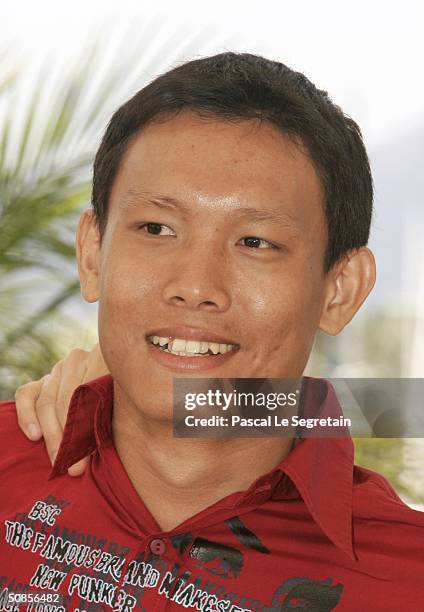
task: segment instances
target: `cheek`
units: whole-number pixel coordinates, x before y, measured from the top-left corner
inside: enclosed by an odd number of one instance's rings
[[[121,239],[112,244],[102,261],[101,272],[100,300],[110,307],[137,308],[151,296],[158,281],[158,277],[147,258],[128,246],[125,248],[125,240]]]
[[[153,308],[159,291],[158,278],[147,262],[138,257],[127,255],[123,249],[116,251],[112,248],[102,262],[99,307],[99,332],[117,346],[121,344],[127,346],[140,340],[139,336],[144,336],[145,327],[144,323],[154,311]]]
[[[271,282],[262,281],[249,286],[249,290],[243,292],[243,313],[246,326],[250,331],[250,335],[254,336],[254,345],[258,347],[258,352],[265,352],[270,356],[289,350],[292,354],[297,352],[302,353],[309,349],[313,340],[320,316],[322,296],[322,284],[304,272],[300,271],[296,275],[284,277],[284,273],[278,276],[278,283],[274,277]],[[298,278],[305,279],[302,283]]]

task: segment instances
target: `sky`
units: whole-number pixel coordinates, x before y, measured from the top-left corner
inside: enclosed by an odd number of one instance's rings
[[[306,73],[318,86],[329,91],[333,99],[361,125],[367,145],[376,146],[405,129],[424,122],[424,81],[421,77],[423,3],[411,0],[400,2],[373,0],[351,2],[331,0],[288,2],[284,0],[217,0],[213,2],[120,0],[75,0],[71,3],[54,0],[2,0],[0,12],[0,51],[11,52],[23,67],[29,67],[46,58],[53,63],[66,63],[80,55],[86,43],[101,35],[109,52],[124,37],[126,47],[146,42],[146,56],[160,57],[162,61],[151,64],[151,76],[179,60],[229,49],[259,53],[287,64]]]

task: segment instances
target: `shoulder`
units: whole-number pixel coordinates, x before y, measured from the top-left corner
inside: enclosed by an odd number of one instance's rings
[[[386,527],[393,531],[393,537],[399,536],[399,538],[408,535],[415,535],[421,539],[424,538],[424,512],[410,508],[399,496],[385,477],[375,471],[355,465],[354,469],[353,490],[353,510],[354,518],[361,522],[365,521],[382,531]]]
[[[0,460],[4,460],[11,452],[18,452],[22,450],[31,448],[34,444],[23,434],[18,425],[16,410],[16,406],[14,401],[0,401],[0,447],[2,451]]]
[[[354,466],[353,499],[353,532],[356,554],[370,575],[383,576],[394,584],[409,584],[411,589],[415,589],[422,577],[423,565],[424,529],[424,513],[413,509],[403,502],[386,479],[382,475],[363,467]]]
[[[19,490],[32,483],[37,477],[47,478],[51,467],[48,459],[43,440],[32,442],[23,434],[18,425],[15,403],[1,401],[0,406],[0,499],[4,498],[4,494],[10,495],[11,490]]]
[[[2,443],[7,441],[9,437],[18,434],[14,442],[18,442],[21,436],[25,438],[18,426],[16,411],[16,406],[14,401],[0,401],[0,439]]]

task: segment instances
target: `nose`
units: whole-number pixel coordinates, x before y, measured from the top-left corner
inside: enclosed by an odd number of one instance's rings
[[[163,289],[163,298],[168,304],[178,307],[182,307],[197,311],[224,312],[229,308],[231,301],[229,290],[231,280],[226,272],[226,267],[221,257],[214,256],[212,252],[206,253],[203,248],[201,253],[193,252],[184,258],[178,257],[178,266],[171,265],[171,274]]]

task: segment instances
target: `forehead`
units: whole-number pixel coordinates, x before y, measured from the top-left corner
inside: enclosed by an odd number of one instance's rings
[[[304,220],[311,219],[311,213],[315,223],[323,219],[323,191],[321,182],[305,149],[268,123],[253,121],[230,122],[212,118],[203,118],[191,112],[183,112],[175,117],[148,124],[137,136],[124,155],[111,194],[111,208],[116,207],[115,200],[122,202],[128,193],[160,193],[192,204],[197,212],[211,203],[215,203],[215,210],[233,208],[244,204],[266,209],[277,209],[284,208],[286,213]]]

